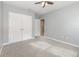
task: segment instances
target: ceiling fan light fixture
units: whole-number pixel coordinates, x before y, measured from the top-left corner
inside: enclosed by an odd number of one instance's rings
[[[42,2],[41,5],[43,7],[45,3],[46,2]]]
[[[46,7],[48,5],[47,1],[46,3]]]
[[[52,5],[54,3],[50,1],[40,1],[42,2],[37,2],[34,4],[41,4],[41,5],[43,8],[48,5]]]

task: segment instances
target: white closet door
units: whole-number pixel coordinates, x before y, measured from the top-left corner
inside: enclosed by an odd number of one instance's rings
[[[21,29],[20,31],[21,25],[21,15],[19,14],[10,12],[9,15],[9,42],[11,42],[9,43],[18,41],[22,40],[21,37],[22,37],[21,34]]]
[[[21,41],[32,37],[32,17],[30,16],[17,13],[10,12],[9,15],[9,41],[10,43],[13,42]]]
[[[22,24],[23,36],[23,40],[29,39],[32,38],[32,16],[27,16],[29,15],[25,16],[27,15],[23,15]]]

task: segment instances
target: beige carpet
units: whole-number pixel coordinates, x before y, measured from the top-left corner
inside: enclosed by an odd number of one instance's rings
[[[45,39],[40,40],[38,39],[33,39],[31,40],[26,40],[21,42],[15,43],[9,45],[5,45],[3,48],[0,56],[3,57],[74,57],[79,56],[79,48],[78,48],[64,44],[56,42],[51,40]]]

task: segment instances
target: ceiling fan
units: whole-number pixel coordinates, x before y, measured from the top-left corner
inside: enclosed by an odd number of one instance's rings
[[[41,5],[43,8],[47,5],[53,5],[54,3],[50,1],[42,1],[34,3],[37,4],[41,4]]]

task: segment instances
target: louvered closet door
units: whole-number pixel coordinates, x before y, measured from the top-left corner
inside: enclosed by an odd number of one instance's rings
[[[9,41],[10,43],[15,42],[22,41],[23,40],[27,40],[27,39],[32,37],[32,17],[27,15],[16,13],[10,12],[9,15]]]

